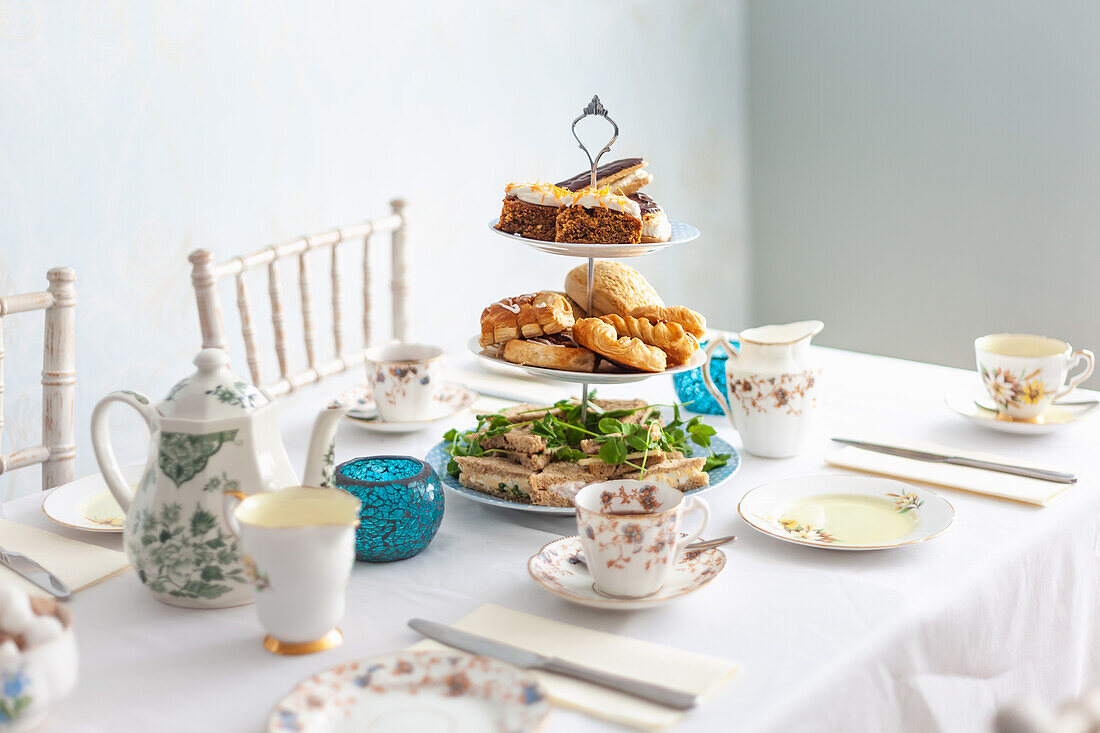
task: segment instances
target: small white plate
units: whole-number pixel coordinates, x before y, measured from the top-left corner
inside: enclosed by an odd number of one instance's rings
[[[1052,405],[1034,421],[1023,421],[1006,418],[993,411],[981,408],[975,403],[976,399],[988,399],[988,395],[976,389],[960,390],[945,395],[945,402],[950,409],[971,422],[1000,432],[1023,435],[1047,434],[1067,427],[1086,418],[1100,408],[1100,404],[1086,405]]]
[[[574,516],[575,510],[571,507],[556,507],[519,503],[463,486],[460,482],[446,470],[451,457],[448,453],[449,444],[446,440],[434,445],[424,460],[435,469],[444,485],[465,497],[483,504],[526,512],[564,516]],[[709,482],[707,486],[685,491],[686,497],[715,489],[739,471],[741,458],[738,450],[726,441],[716,435],[711,438],[711,448],[715,454],[730,454],[727,464],[708,471]],[[691,449],[699,451],[698,455],[706,455],[703,448],[692,445]]]
[[[762,485],[747,492],[738,505],[738,513],[754,529],[787,542],[829,549],[846,550],[872,550],[898,547],[926,541],[940,534],[952,524],[955,514],[951,504],[931,490],[891,479],[843,474],[830,474],[786,479]]]
[[[461,384],[453,382],[446,382],[437,397],[434,411],[430,417],[421,420],[401,421],[384,421],[378,413],[372,398],[368,396],[361,396],[346,415],[346,419],[369,431],[388,433],[407,433],[425,429],[440,421],[448,419],[469,409],[478,400],[478,394]]]
[[[97,473],[85,476],[52,489],[43,500],[42,509],[49,519],[62,526],[94,532],[122,533],[125,517],[125,513],[111,494],[101,474]],[[136,488],[146,464],[134,464],[121,468],[123,476],[132,489]]]
[[[366,731],[373,733],[407,733],[413,731],[431,731],[527,733],[540,729],[551,711],[545,692],[529,672],[493,659],[447,650],[443,651],[403,651],[341,664],[313,675],[301,682],[277,704],[267,721],[267,733],[336,733]]]
[[[501,365],[523,370],[535,376],[571,383],[605,385],[634,383],[653,377],[676,374],[698,368],[707,360],[703,349],[697,349],[688,363],[674,367],[668,368],[661,372],[613,371],[579,372],[516,364],[507,361],[484,349],[479,342],[479,337],[474,336],[467,342],[468,349],[477,356],[496,365]],[[608,369],[607,362],[602,361],[601,368]]]
[[[694,226],[684,223],[670,220],[671,230],[670,239],[664,242],[629,244],[602,244],[554,242],[525,238],[519,235],[504,232],[496,228],[499,221],[499,217],[489,223],[490,229],[496,233],[548,253],[589,258],[621,258],[634,257],[658,251],[667,247],[693,241],[700,236],[699,230]]]
[[[726,564],[726,555],[718,548],[689,552],[674,566],[664,586],[655,595],[638,599],[615,599],[602,595],[595,590],[592,577],[586,565],[578,556],[583,551],[579,537],[575,535],[555,540],[542,547],[528,562],[528,571],[532,578],[546,589],[564,599],[578,604],[602,609],[631,610],[654,607],[702,588],[717,576]]]

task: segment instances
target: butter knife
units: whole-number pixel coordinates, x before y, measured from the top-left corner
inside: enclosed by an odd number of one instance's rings
[[[43,590],[63,601],[71,599],[71,591],[63,582],[35,561],[20,553],[0,548],[0,563]]]
[[[554,657],[543,656],[517,647],[453,628],[446,625],[418,618],[408,621],[409,626],[423,635],[447,645],[478,655],[490,657],[524,668],[533,669],[560,674],[589,682],[680,710],[686,710],[698,705],[698,697],[691,693],[612,674],[580,665]]]
[[[865,450],[921,461],[943,463],[976,468],[1064,484],[1072,484],[1077,482],[1077,477],[1070,473],[1015,465],[898,447],[875,443],[832,437],[833,441]]]

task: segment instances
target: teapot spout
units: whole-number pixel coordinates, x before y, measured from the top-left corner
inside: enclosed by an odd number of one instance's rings
[[[321,487],[332,487],[334,483],[334,470],[335,462],[334,445],[337,428],[340,420],[351,406],[346,403],[332,402],[317,416],[312,430],[302,482],[304,486]]]

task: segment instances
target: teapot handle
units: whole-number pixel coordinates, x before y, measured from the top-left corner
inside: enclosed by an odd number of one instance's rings
[[[705,351],[707,357],[701,368],[705,386],[729,420],[733,422],[734,418],[726,395],[721,394],[714,382],[710,370],[710,363],[714,350],[721,345],[727,352],[730,358],[736,358],[737,350],[731,345],[729,335],[723,332],[715,332],[716,337],[710,340]]]
[[[120,402],[133,408],[143,417],[151,432],[156,432],[158,423],[157,415],[146,396],[130,390],[123,390],[110,393],[98,402],[91,416],[91,433],[93,448],[100,470],[111,493],[122,509],[128,512],[134,495],[119,468],[110,440],[108,417],[108,409],[113,402]]]

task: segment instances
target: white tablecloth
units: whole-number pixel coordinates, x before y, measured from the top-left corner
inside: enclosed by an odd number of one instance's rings
[[[1053,705],[1100,677],[1100,639],[1095,622],[1100,593],[1100,449],[1100,419],[1095,418],[1057,434],[1029,438],[990,432],[961,420],[943,405],[944,390],[974,381],[971,373],[928,365],[824,349],[825,372],[818,438],[798,459],[772,460],[745,455],[739,475],[707,496],[713,511],[709,536],[737,533],[725,571],[706,589],[662,608],[628,613],[605,612],[567,604],[532,583],[525,560],[555,534],[571,533],[571,521],[485,507],[449,492],[442,529],[428,550],[411,560],[388,564],[356,564],[350,584],[344,646],[324,654],[293,658],[271,656],[260,647],[260,631],[252,606],[207,612],[174,608],[157,603],[130,572],[78,594],[73,600],[82,662],[77,690],[51,712],[43,733],[257,731],[278,699],[302,677],[339,662],[408,646],[419,638],[404,625],[414,615],[451,623],[486,601],[578,625],[729,658],[744,665],[741,674],[686,719],[681,730],[985,731],[996,707],[1025,696]],[[1078,473],[1081,481],[1045,509],[943,489],[958,511],[955,526],[930,543],[881,552],[846,553],[795,546],[758,534],[739,519],[735,506],[746,490],[773,479],[838,471],[823,464],[829,436],[859,432],[935,442],[1051,463]],[[381,452],[423,455],[445,429],[408,436],[380,436],[345,424],[337,444],[338,460]],[[313,412],[340,387],[332,383],[289,398],[281,423],[291,456],[300,468]],[[0,515],[94,542],[96,537],[54,526],[41,514],[39,495],[0,505]],[[665,403],[674,398],[670,377],[599,391],[606,396],[640,396]],[[608,724],[557,709],[548,731],[609,730]],[[722,420],[713,419],[721,436],[740,446],[736,433]],[[106,546],[121,547],[116,536],[99,539]],[[467,416],[452,421],[457,427],[471,423]]]

